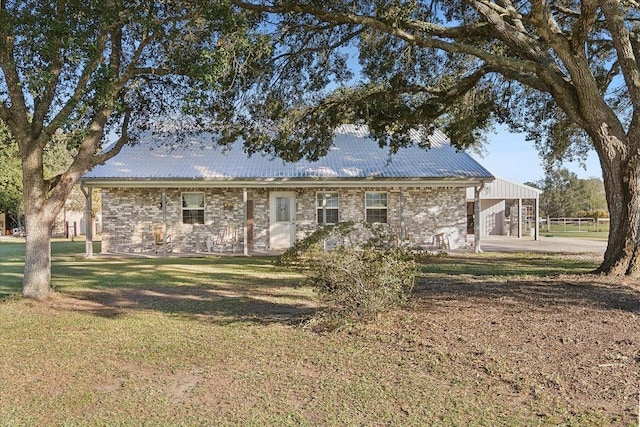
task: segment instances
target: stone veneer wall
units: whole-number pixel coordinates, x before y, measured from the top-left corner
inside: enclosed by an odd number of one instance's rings
[[[434,243],[434,235],[443,233],[447,236],[451,248],[456,248],[464,245],[466,241],[466,190],[462,188],[410,188],[396,189],[364,188],[326,188],[325,192],[339,192],[339,221],[363,222],[365,217],[365,193],[369,191],[387,191],[388,209],[387,217],[389,230],[399,237],[401,233],[401,218],[404,218],[405,240],[412,245],[428,247]],[[317,226],[315,201],[317,192],[322,191],[318,189],[297,189],[296,194],[297,214],[297,239],[302,238],[314,231]]]
[[[430,246],[436,234],[445,233],[448,237],[451,248],[458,247],[464,243],[466,236],[466,194],[464,188],[403,188],[402,192],[398,189],[360,188],[325,188],[327,192],[339,192],[339,221],[363,222],[365,215],[365,191],[386,191],[388,195],[388,225],[393,232],[399,235],[401,230],[400,201],[402,196],[402,208],[407,241],[413,245]],[[193,252],[204,250],[207,236],[217,235],[223,227],[235,227],[239,232],[240,246],[231,249],[242,252],[244,218],[242,189],[212,189],[182,188],[166,190],[166,214],[167,234],[172,236],[172,244],[174,252]],[[162,189],[135,189],[113,188],[103,190],[102,198],[103,220],[102,252],[150,252],[155,251],[153,229],[163,224],[163,212],[161,204]],[[253,201],[253,235],[251,251],[265,251],[269,249],[269,189],[248,189],[248,199]],[[276,191],[296,191],[296,237],[300,239],[314,231],[317,226],[316,215],[316,193],[323,189],[294,189],[280,188]],[[205,225],[182,224],[181,192],[205,192]]]

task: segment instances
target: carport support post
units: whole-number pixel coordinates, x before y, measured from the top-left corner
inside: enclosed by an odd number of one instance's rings
[[[522,233],[523,229],[522,222],[523,224],[522,205],[522,200],[520,197],[518,200],[518,238],[522,238]]]
[[[167,215],[166,206],[166,188],[162,188],[162,208],[163,222],[162,226],[163,240],[163,257],[167,257],[167,232],[166,219]]]
[[[475,253],[481,253],[482,251],[481,247],[480,226],[480,194],[485,184],[484,182],[479,186],[474,187],[474,250]]]
[[[538,198],[534,198],[535,210],[535,221],[534,230],[535,230],[534,235],[534,239],[536,242],[539,238],[539,222],[540,224],[539,217],[539,202]]]
[[[247,210],[248,196],[247,189],[245,186],[243,189],[243,216],[244,220],[243,233],[243,254],[248,257],[248,246],[247,242],[248,238],[248,233],[247,224],[248,220],[247,215],[248,215]]]
[[[404,204],[404,196],[403,187],[400,187],[399,192],[400,190],[399,197],[400,219],[400,231],[399,235],[401,244],[405,242],[406,236],[405,230],[406,224],[405,225]]]
[[[85,196],[85,253],[86,257],[93,257],[93,244],[92,237],[93,239],[92,206],[92,189],[90,186],[87,190],[81,183],[80,187]]]

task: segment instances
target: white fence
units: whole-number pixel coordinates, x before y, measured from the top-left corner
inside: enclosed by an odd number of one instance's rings
[[[607,231],[609,226],[609,218],[599,218],[597,221],[593,218],[549,218],[543,221],[542,228],[548,231],[578,232],[599,231]]]

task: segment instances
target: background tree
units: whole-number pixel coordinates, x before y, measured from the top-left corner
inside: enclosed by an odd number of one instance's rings
[[[239,110],[254,141],[267,141],[266,133],[277,141],[272,150],[287,157],[306,156],[312,158],[324,154],[331,140],[330,127],[345,120],[369,124],[373,136],[394,148],[409,142],[401,136],[410,126],[439,127],[461,148],[474,144],[493,122],[507,123],[513,131],[524,131],[549,160],[583,155],[586,148],[593,148],[600,158],[611,221],[608,244],[603,262],[597,271],[614,275],[640,275],[640,8],[635,0],[568,0],[555,3],[543,0],[453,0],[445,1],[353,0],[260,1],[233,1],[242,8],[264,12],[273,25],[268,27],[282,43],[274,58],[277,72],[259,86],[253,104],[265,107]],[[336,86],[335,81],[347,81],[348,53],[358,52],[360,80]]]
[[[8,214],[13,227],[23,226],[23,214],[24,216],[22,174],[19,148],[6,126],[0,120],[0,210]],[[73,159],[72,154],[66,147],[66,142],[59,134],[46,146],[43,155],[43,172],[46,180],[63,172],[71,163]]]
[[[23,211],[22,204],[22,186],[20,160],[17,145],[11,136],[8,130],[0,120],[0,211],[4,212],[7,216],[7,222],[6,227],[10,229],[21,225],[20,222]],[[4,229],[0,231],[4,234]]]
[[[583,210],[584,200],[581,187],[581,183],[576,174],[565,168],[548,169],[544,179],[538,183],[538,188],[542,189],[543,193],[540,197],[540,208],[543,215],[554,218],[573,217],[577,217],[579,212]]]
[[[261,39],[248,33],[251,22],[247,15],[231,9],[226,3],[191,0],[157,2],[150,0],[60,0],[0,0],[0,118],[6,125],[18,148],[20,162],[27,236],[22,295],[33,298],[45,298],[50,294],[51,270],[49,230],[73,187],[87,170],[115,155],[140,132],[149,128],[153,119],[155,129],[167,128],[169,122],[177,133],[195,132],[204,127],[211,131],[210,120],[223,121],[235,98],[231,92],[244,84],[243,76],[255,72],[247,64],[259,59],[267,49]],[[44,155],[61,138],[72,160],[62,172],[51,177],[46,176]],[[104,150],[105,135],[115,136],[116,142]],[[232,137],[227,130],[221,129],[220,134]]]
[[[597,212],[601,213],[600,217],[608,216],[605,188],[601,179],[597,178],[591,178],[580,180],[583,197],[582,198],[582,209],[587,212],[587,216],[593,216],[598,215]]]

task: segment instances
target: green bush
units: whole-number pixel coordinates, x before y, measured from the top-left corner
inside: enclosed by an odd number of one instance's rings
[[[316,329],[325,330],[333,330],[351,323],[367,321],[373,318],[376,314],[399,307],[409,300],[414,284],[417,270],[413,255],[400,246],[391,247],[376,244],[381,241],[388,242],[390,239],[382,239],[378,229],[368,240],[347,246],[339,244],[331,250],[325,250],[326,240],[332,238],[339,241],[353,243],[353,234],[360,234],[361,230],[351,224],[340,224],[335,226],[324,227],[296,244],[293,248],[281,257],[281,262],[303,272],[317,292],[326,308],[311,320],[310,324]]]

